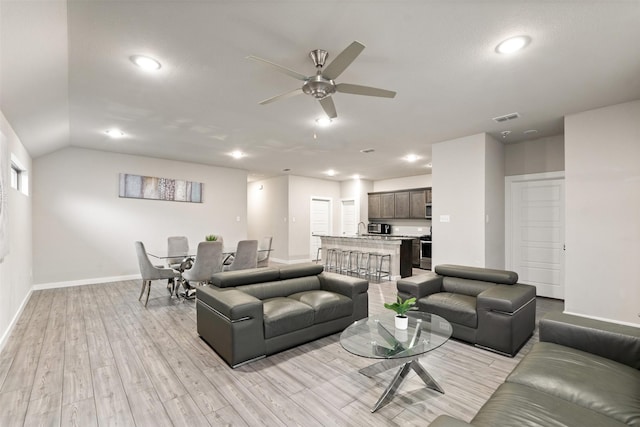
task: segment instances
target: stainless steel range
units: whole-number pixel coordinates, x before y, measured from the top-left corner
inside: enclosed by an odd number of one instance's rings
[[[431,235],[424,235],[420,237],[420,268],[422,269],[431,270],[432,266],[432,244]]]

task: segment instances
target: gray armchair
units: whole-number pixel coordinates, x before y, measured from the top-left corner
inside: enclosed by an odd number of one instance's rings
[[[142,285],[139,300],[140,301],[144,293],[146,286],[147,290],[147,296],[145,302],[145,306],[146,308],[149,298],[151,281],[155,280],[170,279],[174,279],[174,280],[180,276],[179,272],[170,268],[163,268],[155,267],[150,261],[148,257],[143,243],[139,241],[134,243],[135,245],[139,266],[142,278]]]

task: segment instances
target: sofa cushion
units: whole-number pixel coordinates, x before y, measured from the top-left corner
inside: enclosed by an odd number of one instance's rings
[[[317,324],[351,315],[353,311],[353,307],[352,300],[346,296],[335,293],[322,290],[316,290],[297,293],[290,295],[289,298],[299,301],[313,308],[314,312],[314,323]]]
[[[451,322],[473,328],[477,328],[476,298],[471,296],[464,295],[445,292],[441,292],[419,299],[418,306],[420,310],[435,314],[440,316]]]
[[[465,279],[454,277],[444,277],[442,281],[442,291],[451,293],[460,294],[476,297],[481,293],[495,286],[495,283],[484,282],[475,280]]]
[[[518,384],[503,383],[481,409],[471,422],[472,426],[481,427],[512,426],[524,427],[555,426],[579,426],[620,427],[626,425],[613,419],[583,407],[532,388]]]
[[[308,305],[290,298],[282,297],[277,297],[268,299],[263,301],[264,321],[264,333],[266,339],[281,335],[313,325],[314,319],[314,309]]]
[[[623,364],[589,353],[552,343],[542,342],[535,344],[533,348],[509,376],[507,382],[525,385],[561,399],[566,400],[617,420],[628,425],[640,426],[640,371]]]
[[[294,293],[312,290],[320,289],[320,281],[317,275],[311,275],[313,276],[308,276],[264,283],[259,283],[238,287],[237,289],[247,293],[259,299],[264,300],[277,297],[286,297]]]

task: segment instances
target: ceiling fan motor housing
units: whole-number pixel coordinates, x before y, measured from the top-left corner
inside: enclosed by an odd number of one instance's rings
[[[309,78],[302,87],[303,93],[312,95],[315,99],[322,99],[333,94],[336,90],[334,81],[325,78],[319,73],[314,76]]]

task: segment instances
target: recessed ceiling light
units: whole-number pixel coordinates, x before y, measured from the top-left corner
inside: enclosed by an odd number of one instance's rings
[[[156,60],[152,58],[145,56],[140,55],[130,56],[130,60],[136,65],[141,68],[145,70],[152,71],[157,70],[161,68],[161,64]]]
[[[121,130],[113,128],[114,129],[109,129],[104,132],[110,137],[115,139],[124,137],[126,135]]]
[[[326,175],[331,176],[335,176],[336,172],[334,170],[330,169],[331,170],[325,171]]]
[[[234,158],[239,159],[245,156],[246,155],[242,152],[237,150],[230,153],[230,155]]]
[[[331,119],[327,117],[320,117],[315,120],[316,124],[321,127],[325,127],[329,126],[332,122],[332,119]]]
[[[405,157],[405,159],[409,162],[413,162],[417,161],[419,157],[417,155],[413,154],[410,154]]]
[[[506,54],[513,53],[523,48],[528,45],[531,41],[531,37],[524,35],[512,37],[503,41],[497,45],[495,49],[497,53]]]

